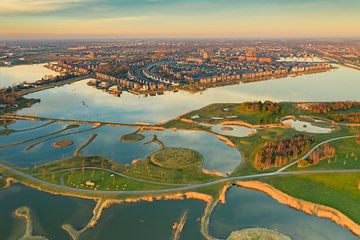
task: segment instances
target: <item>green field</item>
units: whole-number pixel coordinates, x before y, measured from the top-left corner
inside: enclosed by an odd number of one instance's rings
[[[190,149],[182,148],[164,148],[152,154],[149,158],[150,162],[155,165],[163,168],[172,169],[176,169],[197,168],[202,166],[203,160],[203,156],[196,151]]]
[[[55,173],[51,173],[47,174],[43,177],[38,177],[44,180],[60,185],[62,183],[60,179],[62,179],[64,185],[70,187],[83,189],[102,190],[130,191],[139,190],[151,190],[172,188],[172,186],[157,184],[153,184],[141,182],[136,181],[119,176],[106,171],[98,170],[84,169],[84,171],[80,170],[75,170],[67,172]],[[86,185],[86,182],[94,183],[94,186]]]
[[[205,123],[216,124],[226,120],[237,121],[243,121],[247,122],[251,124],[263,124],[278,123],[280,120],[280,118],[285,115],[281,112],[277,114],[270,114],[265,112],[251,111],[246,110],[241,104],[237,103],[226,103],[222,104],[212,104],[198,110],[193,111],[187,114],[182,116],[184,118],[191,119],[191,116],[198,115],[201,117],[195,121]],[[214,117],[220,117],[224,119],[211,119]],[[230,116],[232,118],[226,118]]]
[[[360,173],[335,173],[333,174],[307,174],[287,176],[278,176],[262,178],[261,181],[265,182],[286,193],[294,197],[308,201],[328,206],[336,209],[343,213],[359,224],[360,222],[360,192],[359,187],[360,177]]]
[[[149,159],[144,159],[139,161],[135,164],[127,165],[123,165],[101,157],[89,157],[77,156],[66,159],[52,162],[29,169],[20,169],[20,170],[28,173],[37,174],[41,176],[45,176],[49,173],[65,169],[69,169],[87,167],[96,167],[104,169],[109,169],[133,177],[157,182],[172,183],[196,183],[212,181],[221,178],[217,176],[204,174],[200,166],[195,166],[184,169],[166,169],[155,165],[150,162]]]

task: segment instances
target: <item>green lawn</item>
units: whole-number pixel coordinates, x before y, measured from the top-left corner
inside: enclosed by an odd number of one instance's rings
[[[360,173],[334,173],[332,174],[313,174],[289,176],[277,176],[262,178],[261,181],[265,182],[286,193],[294,197],[308,201],[328,206],[336,209],[343,213],[359,224],[360,222],[360,191],[359,187],[360,177]]]
[[[149,180],[158,182],[175,183],[196,183],[212,181],[220,178],[220,177],[203,173],[201,167],[197,166],[184,169],[168,169],[157,166],[153,164],[147,159],[140,160],[135,164],[127,165],[123,165],[101,157],[91,157],[77,156],[66,159],[52,162],[30,169],[19,169],[22,171],[30,173],[36,173],[41,175],[59,170],[65,169],[87,167],[96,167],[113,170],[136,178]]]
[[[151,184],[132,180],[104,171],[98,170],[84,169],[84,171],[80,170],[76,170],[69,172],[52,174],[50,173],[45,176],[40,178],[49,182],[60,184],[60,178],[63,178],[64,185],[71,187],[84,189],[101,190],[113,190],[122,191],[145,190],[151,190],[172,188],[172,186],[165,185]],[[87,186],[86,183],[88,181],[95,184],[94,186]]]
[[[266,124],[280,122],[280,117],[284,114],[278,113],[280,114],[269,114],[265,112],[249,111],[244,108],[242,104],[236,103],[227,103],[222,104],[212,104],[198,110],[196,110],[182,116],[184,118],[191,119],[191,116],[198,115],[201,117],[195,121],[205,123],[216,124],[227,120],[236,121],[243,121],[247,122],[251,124]],[[223,119],[214,120],[212,117],[222,117]],[[232,116],[237,116],[233,118]],[[230,117],[232,118],[226,118]]]

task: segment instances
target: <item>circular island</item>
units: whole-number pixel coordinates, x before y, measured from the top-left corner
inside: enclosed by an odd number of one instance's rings
[[[226,126],[224,127],[219,128],[223,131],[231,131],[235,130],[231,127]]]
[[[53,147],[56,148],[63,148],[68,147],[72,145],[73,145],[74,142],[70,140],[61,140],[59,141],[58,141],[52,144]]]
[[[142,140],[146,137],[144,135],[136,133],[132,133],[130,134],[122,135],[120,138],[121,141],[128,142],[137,142]]]
[[[185,148],[164,148],[152,154],[149,158],[150,162],[160,167],[171,169],[183,169],[193,167],[201,167],[203,160],[203,156],[198,152],[194,150]]]

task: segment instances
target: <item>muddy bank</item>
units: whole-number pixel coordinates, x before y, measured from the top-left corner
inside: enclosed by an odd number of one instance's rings
[[[315,215],[322,218],[326,218],[348,229],[356,235],[360,237],[360,225],[357,224],[338,210],[328,207],[323,205],[317,204],[303,200],[297,199],[287,194],[280,191],[268,184],[256,181],[237,181],[236,184],[242,187],[253,189],[261,191],[267,194],[277,201],[281,203],[289,206],[295,209],[300,210],[308,214]]]

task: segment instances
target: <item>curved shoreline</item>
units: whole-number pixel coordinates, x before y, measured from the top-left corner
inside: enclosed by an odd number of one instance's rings
[[[348,217],[339,211],[333,208],[323,205],[314,203],[296,198],[289,195],[275,188],[268,184],[262,182],[256,181],[236,181],[237,186],[248,188],[260,191],[265,193],[271,197],[275,200],[281,203],[289,206],[297,210],[300,210],[306,213],[311,215],[315,215],[321,218],[326,218],[345,228],[349,230],[357,236],[360,237],[360,226]]]

